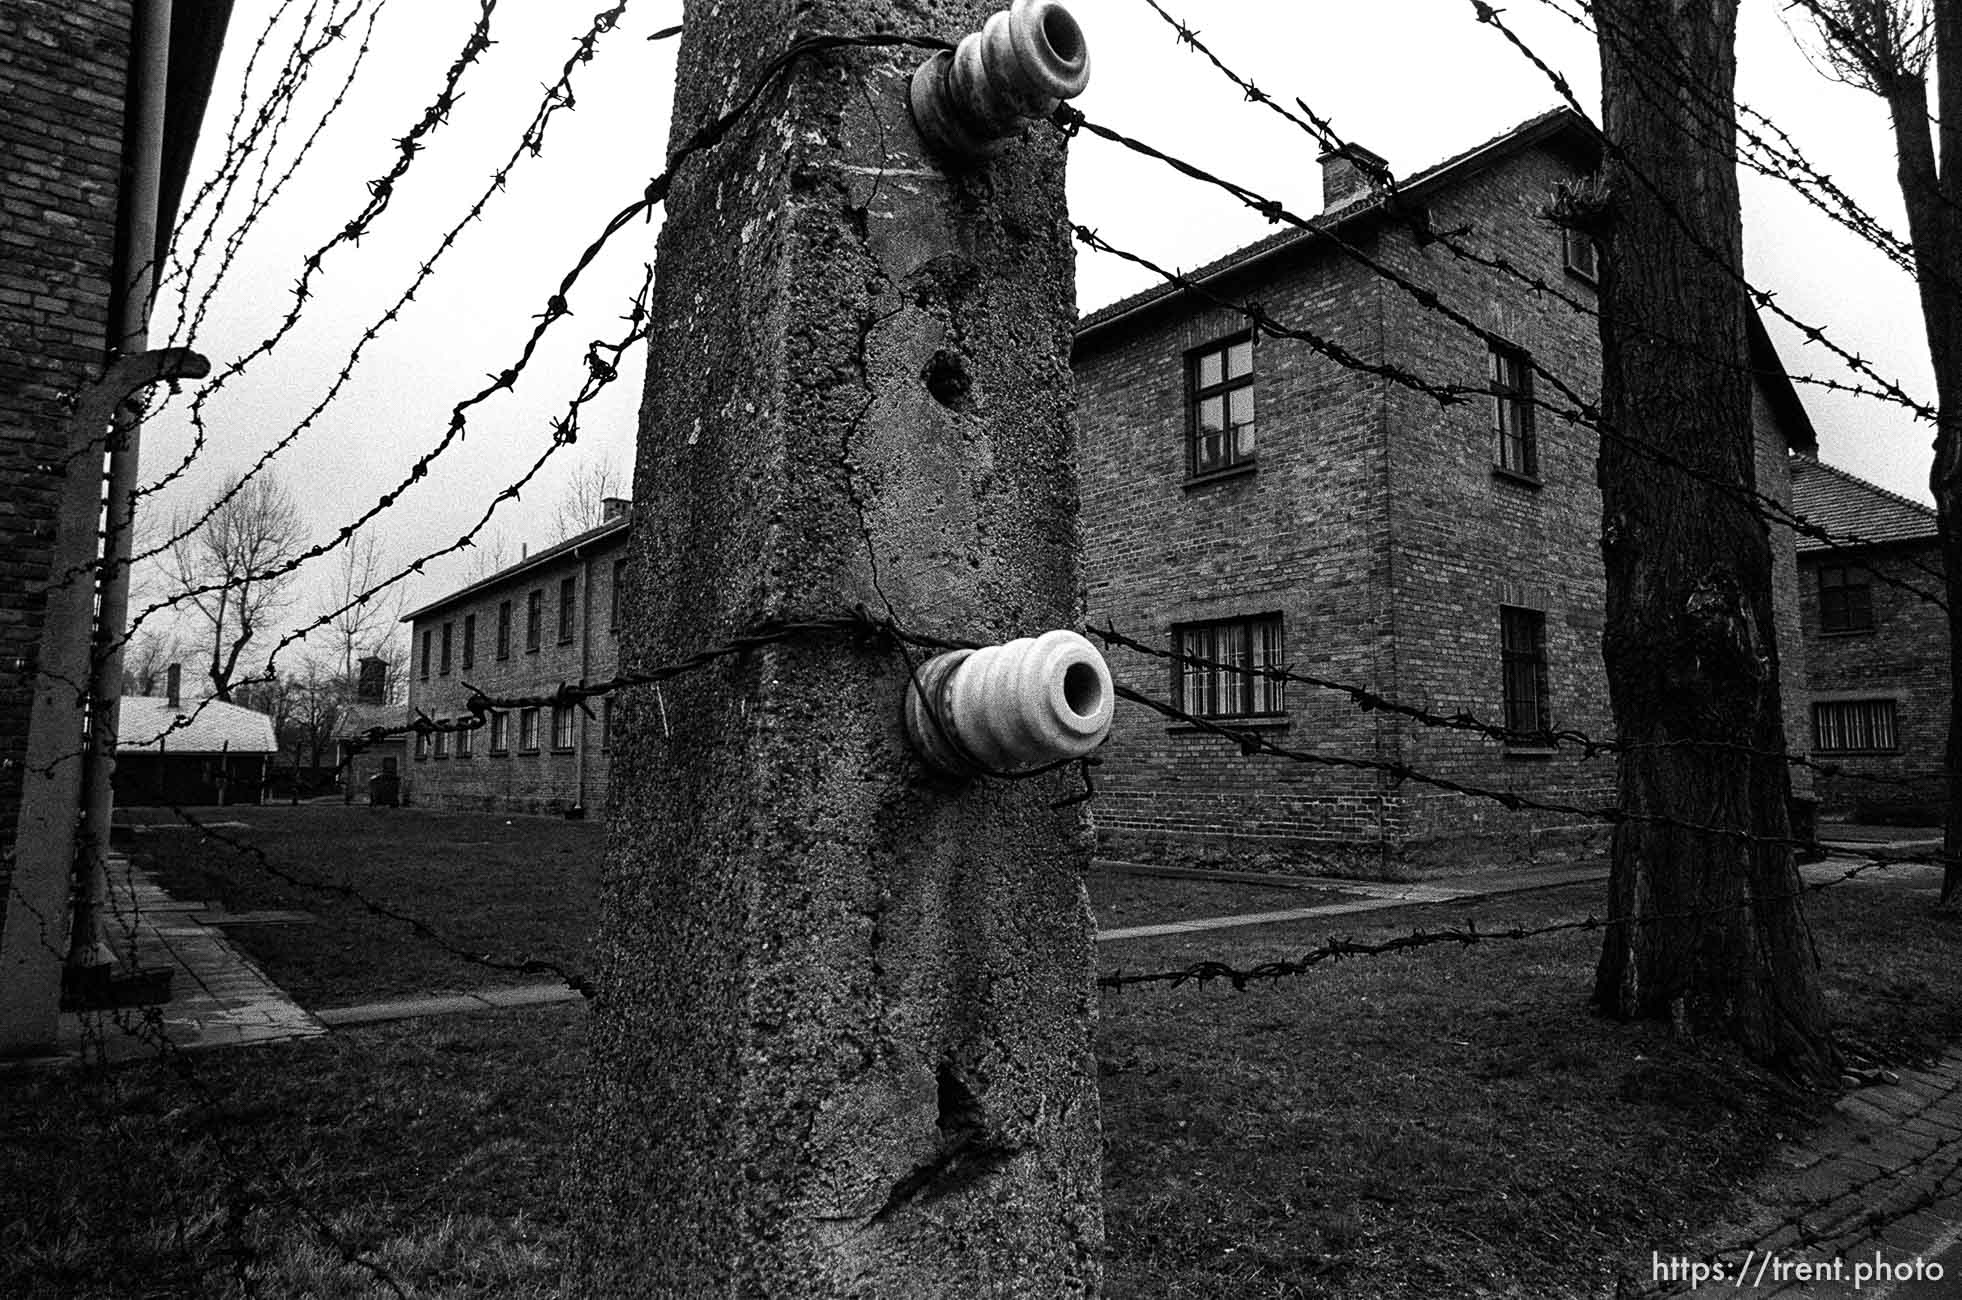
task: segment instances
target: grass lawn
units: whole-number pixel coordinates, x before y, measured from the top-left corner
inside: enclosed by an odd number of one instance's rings
[[[1779,1138],[1802,1133],[1823,1104],[1723,1054],[1676,1041],[1664,1030],[1600,1023],[1584,1007],[1598,934],[1346,961],[1240,994],[1225,986],[1135,990],[1105,997],[1097,1041],[1105,1114],[1109,1295],[1119,1300],[1267,1297],[1609,1296],[1618,1272],[1643,1273],[1651,1250],[1687,1249],[1757,1174]],[[341,1262],[292,1206],[300,1204],[429,1296],[555,1295],[572,1228],[564,1200],[583,1040],[578,1009],[558,1008],[361,1029],[309,1044],[198,1056],[195,1069],[223,1099],[220,1114],[160,1066],[0,1086],[0,1296],[379,1295],[364,1273]],[[1950,958],[1962,928],[1929,912],[1932,892],[1860,881],[1818,895],[1810,903],[1834,1016],[1846,1040],[1901,1062],[1962,1034],[1962,968]],[[1577,888],[1519,898],[1109,945],[1100,965],[1138,971],[1219,956],[1243,964],[1295,952],[1338,932],[1362,939],[1477,918],[1482,928],[1576,916],[1598,907],[1597,891]],[[230,1167],[278,1170],[292,1197],[270,1183],[238,1185]]]
[[[302,1005],[314,1008],[552,978],[499,972],[469,963],[420,938],[403,922],[374,912],[352,898],[282,880],[280,873],[308,882],[355,889],[365,898],[415,917],[455,946],[505,959],[546,958],[577,970],[595,917],[603,828],[598,822],[314,804],[208,810],[201,821],[246,823],[205,833],[171,824],[170,815],[140,808],[118,816],[152,828],[137,832],[126,848],[176,899],[217,902],[229,911],[304,910],[320,918],[316,924],[224,927],[226,935]]]

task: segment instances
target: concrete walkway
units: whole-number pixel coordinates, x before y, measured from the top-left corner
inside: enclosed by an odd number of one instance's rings
[[[1100,944],[1243,927],[1339,917],[1375,911],[1448,902],[1473,900],[1607,880],[1606,865],[1521,868],[1413,883],[1363,881],[1324,877],[1300,878],[1279,886],[1270,878],[1262,883],[1272,888],[1302,887],[1364,896],[1354,900],[1313,906],[1192,919],[1184,921],[1100,930],[1095,939]],[[1240,874],[1148,868],[1111,860],[1097,860],[1098,869],[1149,875],[1252,883],[1260,878]]]
[[[171,1002],[159,1008],[62,1016],[60,1045],[64,1053],[99,1053],[111,1061],[158,1055],[157,1032],[181,1050],[271,1043],[325,1034],[327,1027],[296,1004],[225,939],[202,902],[182,902],[171,897],[147,874],[118,854],[110,859],[111,917],[108,937],[119,959],[139,967],[168,965],[174,968]]]

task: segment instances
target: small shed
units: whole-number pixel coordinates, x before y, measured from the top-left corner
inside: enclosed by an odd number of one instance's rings
[[[128,805],[219,805],[263,802],[265,783],[278,751],[272,717],[261,712],[213,699],[187,705],[163,696],[126,696],[121,700],[113,782],[117,803]]]

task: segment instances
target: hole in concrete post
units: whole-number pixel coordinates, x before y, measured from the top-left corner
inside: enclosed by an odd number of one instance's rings
[[[956,354],[943,349],[936,351],[924,371],[923,378],[928,390],[942,405],[952,409],[966,409],[971,406],[970,393],[972,382],[961,358]]]

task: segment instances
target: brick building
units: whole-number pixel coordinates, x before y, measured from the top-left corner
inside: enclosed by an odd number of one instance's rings
[[[156,264],[179,205],[231,8],[230,0],[178,6],[168,45],[157,249],[128,248],[134,189],[126,184],[136,130],[132,49],[136,0],[8,0],[0,6],[0,238],[0,483],[0,667],[0,855],[0,898],[4,898],[18,817],[32,680],[18,669],[39,656],[44,587],[49,576],[59,478],[45,467],[63,463],[67,400],[99,378],[116,337],[125,291],[136,273]]]
[[[618,662],[616,590],[627,557],[628,503],[609,498],[599,525],[405,616],[412,631],[408,680],[408,714],[447,721],[470,717],[466,704],[473,687],[495,698],[549,693],[562,683],[598,680],[613,676]],[[610,765],[608,736],[612,710],[611,698],[593,702],[595,718],[576,707],[540,707],[493,714],[489,726],[467,733],[417,735],[410,744],[402,790],[408,801],[427,807],[583,815],[604,801]]]
[[[1792,461],[1793,506],[1801,517],[1824,528],[1843,545],[1799,537],[1800,602],[1810,694],[1812,750],[1820,762],[1842,769],[1847,775],[1816,778],[1823,815],[1939,824],[1943,819],[1943,758],[1953,701],[1945,610],[1926,596],[1940,596],[1943,569],[1933,510],[1805,455]]]
[[[1369,184],[1375,158],[1359,150],[1322,159],[1325,209],[1311,230],[1279,233],[1193,273],[1206,295],[1163,285],[1092,313],[1080,325],[1075,349],[1088,619],[1197,658],[1275,667],[1360,686],[1444,716],[1464,712],[1523,732],[1570,729],[1605,738],[1614,734],[1600,650],[1604,595],[1595,435],[1533,407],[1530,357],[1589,397],[1598,390],[1599,342],[1592,306],[1595,250],[1538,215],[1559,184],[1594,171],[1598,148],[1582,120],[1563,109],[1401,183],[1393,200]],[[1517,859],[1538,849],[1559,820],[1441,791],[1375,770],[1245,758],[1231,743],[1122,703],[1093,807],[1107,852],[1179,856],[1219,848],[1269,851],[1290,865],[1392,870],[1472,857]],[[1300,750],[1396,765],[1492,790],[1593,807],[1613,803],[1613,762],[1359,709],[1347,695],[1119,651],[1110,656],[1117,678]],[[1762,329],[1753,322],[1760,484],[1767,493],[1787,493],[1786,446],[1811,448],[1813,433]],[[1230,304],[1253,300],[1285,326],[1310,328],[1362,361],[1494,393],[1449,407],[1412,388],[1336,363],[1297,339],[1259,336]],[[1796,648],[1796,575],[1789,531],[1780,531],[1776,579],[1788,720],[1802,717]],[[1342,252],[1345,244],[1434,292],[1507,342],[1494,349]],[[1425,231],[1453,231],[1452,241],[1559,287],[1549,294],[1456,255]]]

